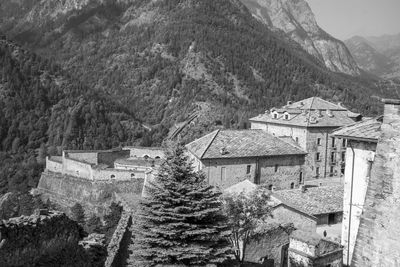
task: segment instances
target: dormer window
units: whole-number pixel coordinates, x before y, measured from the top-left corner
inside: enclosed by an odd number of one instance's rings
[[[272,113],[272,117],[275,119],[278,119],[278,112],[277,111],[273,111]]]
[[[286,112],[285,111],[284,118],[285,120],[289,120],[290,118],[290,114]]]

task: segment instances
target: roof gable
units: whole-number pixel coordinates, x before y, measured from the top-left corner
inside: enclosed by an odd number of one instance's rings
[[[219,132],[219,130],[214,131],[186,145],[187,149],[194,155],[198,158],[201,159],[213,140]]]
[[[347,109],[339,105],[330,102],[325,100],[318,97],[310,97],[312,98],[305,99],[285,106],[286,108],[293,109],[297,109],[316,110],[334,110],[347,111]]]
[[[357,140],[364,140],[374,142],[378,142],[381,133],[380,129],[382,124],[382,116],[376,118],[362,121],[351,125],[340,128],[332,133],[334,135],[340,137]]]

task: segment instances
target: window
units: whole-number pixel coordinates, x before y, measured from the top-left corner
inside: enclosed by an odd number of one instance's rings
[[[114,179],[115,177],[115,175],[111,175],[111,179]]]
[[[294,189],[295,184],[293,183],[291,183],[290,188],[293,189]]]
[[[278,172],[279,165],[275,165],[275,172]]]
[[[330,173],[333,174],[334,172],[334,166],[331,166],[330,169]]]
[[[273,114],[273,118],[276,119],[278,118],[278,113],[274,112]]]
[[[156,156],[155,159],[160,159],[160,157],[158,156]]]
[[[321,145],[321,138],[317,138],[317,145]]]
[[[296,143],[299,143],[299,138],[297,136],[295,139]]]
[[[345,173],[345,168],[341,168],[341,175],[344,175]]]
[[[346,152],[342,152],[341,155],[341,160],[344,161],[346,160]]]
[[[320,158],[320,154],[318,151],[316,154],[316,161],[320,161],[321,159]]]
[[[135,174],[133,173],[131,173],[131,178],[134,178],[135,176]]]
[[[250,174],[251,170],[251,165],[247,165],[247,167],[246,174]]]
[[[371,175],[371,173],[373,162],[374,161],[368,161],[367,178],[368,177],[372,176]]]
[[[144,155],[143,158],[147,160],[149,157],[148,155]]]
[[[332,141],[332,147],[335,147],[335,138],[333,136]]]
[[[347,144],[346,139],[342,139],[342,147],[345,148],[347,147]]]
[[[289,114],[287,113],[285,113],[284,118],[285,120],[289,120]]]
[[[316,176],[318,177],[320,174],[320,168],[318,167],[316,167]]]
[[[221,182],[225,180],[226,178],[226,167],[221,167]]]
[[[303,184],[303,174],[304,173],[300,172],[299,177],[299,184]]]
[[[268,188],[271,192],[273,188],[273,185],[271,183],[268,187]]]
[[[331,162],[334,163],[335,161],[335,152],[331,152]]]

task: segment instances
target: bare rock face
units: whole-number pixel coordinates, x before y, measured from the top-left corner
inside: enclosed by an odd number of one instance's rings
[[[278,31],[282,31],[291,39],[299,44],[310,54],[314,56],[322,62],[331,70],[337,72],[341,72],[352,75],[360,75],[360,70],[344,43],[334,38],[319,27],[312,11],[308,4],[303,0],[240,0],[247,6],[254,16],[273,30]]]

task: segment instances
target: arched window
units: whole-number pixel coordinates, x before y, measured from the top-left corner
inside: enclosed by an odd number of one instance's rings
[[[284,117],[285,120],[289,120],[290,118],[290,117],[289,113],[285,112]]]
[[[160,157],[158,156],[156,156],[155,159],[160,159]]]
[[[276,119],[278,118],[278,114],[277,113],[273,113],[273,118]]]
[[[271,183],[268,187],[268,188],[271,192],[273,188],[273,185]]]
[[[143,157],[144,159],[148,159],[150,157],[148,155],[144,155]]]
[[[135,174],[133,173],[131,173],[131,178],[134,178],[135,176]]]
[[[290,186],[291,189],[294,189],[295,184],[292,182]]]
[[[115,179],[115,175],[111,175],[111,179]]]

